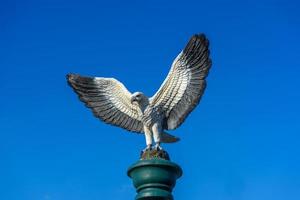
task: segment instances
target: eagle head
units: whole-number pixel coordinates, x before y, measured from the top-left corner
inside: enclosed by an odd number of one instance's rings
[[[149,103],[149,101],[147,97],[141,92],[134,92],[136,93],[132,94],[131,98],[131,102],[132,104],[135,103],[140,104],[138,105],[145,104]]]

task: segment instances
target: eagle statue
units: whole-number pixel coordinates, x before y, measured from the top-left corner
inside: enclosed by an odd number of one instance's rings
[[[75,74],[68,74],[67,79],[68,83],[78,95],[80,99],[87,107],[91,109],[96,117],[105,122],[112,125],[118,126],[132,132],[141,133],[145,135],[146,143],[147,147],[143,150],[152,150],[153,138],[155,143],[155,149],[161,150],[161,143],[173,143],[180,139],[168,133],[165,130],[172,130],[177,128],[182,124],[189,114],[196,106],[199,102],[204,92],[206,85],[206,78],[212,63],[209,57],[209,43],[204,34],[197,34],[191,37],[191,38],[186,46],[174,60],[168,75],[157,92],[150,98],[141,92],[130,93],[123,84],[114,78],[92,77],[86,77]]]

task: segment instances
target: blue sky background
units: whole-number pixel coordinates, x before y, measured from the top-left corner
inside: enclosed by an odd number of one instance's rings
[[[40,0],[6,1],[0,0],[0,160],[0,200],[60,200],[133,199],[135,193],[130,180],[126,175],[127,168],[138,159],[139,152],[144,146],[144,137],[99,122],[81,103],[66,82],[65,75],[70,72],[93,76],[114,77],[123,82],[131,92],[139,90],[150,96],[157,90],[164,79],[173,60],[194,33],[204,32],[210,40],[213,64],[208,79],[208,87],[200,104],[179,129],[171,132],[182,139],[180,143],[163,146],[169,152],[173,161],[181,165],[185,175],[178,181],[174,194],[177,200],[287,200],[300,200],[300,105],[300,78],[300,24],[299,3],[295,1],[151,1],[82,1]]]

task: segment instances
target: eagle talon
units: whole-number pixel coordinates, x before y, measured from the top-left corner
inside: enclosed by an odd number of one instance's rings
[[[152,149],[152,145],[147,145],[147,147],[142,151],[144,152],[153,150]]]
[[[158,151],[163,150],[161,146],[159,145],[161,144],[156,144],[154,148],[157,152]]]

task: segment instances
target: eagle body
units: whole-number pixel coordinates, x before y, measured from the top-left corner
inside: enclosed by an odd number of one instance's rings
[[[168,75],[156,93],[150,99],[141,92],[130,93],[124,85],[114,78],[92,77],[86,77],[75,74],[68,74],[67,79],[69,84],[78,95],[81,101],[92,110],[95,116],[106,123],[120,127],[133,132],[145,134],[147,149],[151,148],[153,137],[157,148],[161,148],[160,143],[176,142],[180,139],[165,132],[167,130],[172,130],[178,128],[184,121],[190,113],[198,104],[203,94],[206,87],[206,80],[211,64],[211,60],[209,57],[209,43],[204,34],[200,34],[192,36],[185,48],[179,54],[174,61]]]
[[[163,118],[164,114],[163,113],[163,109],[160,107],[155,107],[151,105],[148,105],[142,114],[141,119],[142,122],[144,126],[146,126],[150,128],[156,123],[162,123],[164,119]]]

